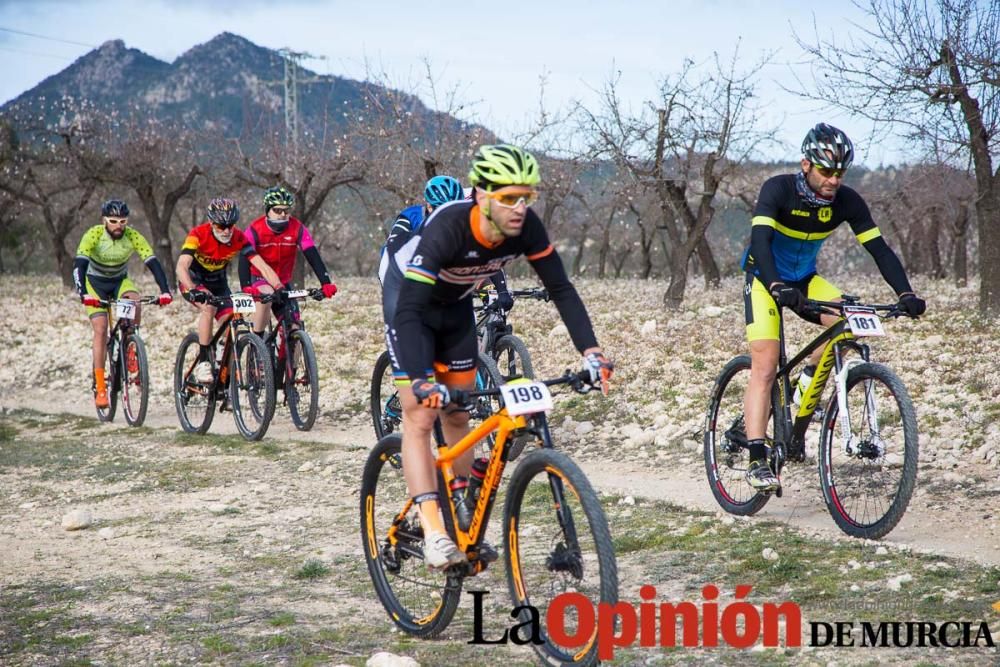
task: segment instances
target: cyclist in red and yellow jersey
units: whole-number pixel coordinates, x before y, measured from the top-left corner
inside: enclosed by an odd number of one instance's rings
[[[242,231],[234,227],[239,219],[239,207],[233,199],[218,198],[211,200],[207,209],[208,221],[192,229],[184,243],[175,269],[183,297],[199,309],[198,332],[200,348],[197,365],[194,370],[195,379],[199,382],[211,382],[213,375],[210,346],[212,335],[213,318],[223,318],[231,312],[231,303],[219,308],[207,303],[209,296],[226,297],[231,295],[226,276],[226,269],[232,259],[242,252],[272,287],[279,288],[281,283],[277,275],[255,251],[247,241]]]

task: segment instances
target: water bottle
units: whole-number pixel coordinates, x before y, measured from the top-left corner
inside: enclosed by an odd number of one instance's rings
[[[489,462],[488,458],[477,458],[472,465],[468,488],[466,494],[467,501],[470,506],[470,512],[473,510],[478,500],[479,493],[484,481]]]
[[[458,526],[462,530],[467,530],[471,522],[472,514],[466,502],[467,492],[469,485],[469,481],[466,477],[460,476],[456,476],[449,485],[452,501],[454,505]]]
[[[807,365],[803,370],[799,376],[794,393],[792,401],[795,405],[801,405],[802,400],[804,395],[811,385],[812,379],[816,369],[816,365]]]

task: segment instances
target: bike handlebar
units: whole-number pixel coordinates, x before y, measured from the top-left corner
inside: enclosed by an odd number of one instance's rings
[[[318,288],[307,288],[309,289],[291,290],[282,289],[270,294],[262,294],[254,299],[262,303],[271,303],[279,293],[283,293],[286,300],[302,300],[307,298],[311,298],[317,301],[321,301],[325,298],[322,289]]]
[[[844,300],[835,302],[806,299],[802,311],[807,312],[844,316],[844,308],[865,308],[884,313],[886,319],[905,316],[909,317],[908,313],[900,309],[898,303],[892,304],[865,304],[860,302],[860,297],[844,294],[842,296]]]
[[[523,298],[527,298],[544,301],[550,301],[550,296],[548,292],[545,288],[530,288],[532,289],[512,290],[509,292],[514,299]],[[494,301],[491,303],[486,303],[475,308],[476,311],[485,311],[487,312],[499,310],[499,301]],[[488,297],[488,291],[478,291],[477,296],[485,302]]]
[[[570,385],[573,390],[579,393],[587,393],[592,390],[600,388],[600,380],[592,383],[590,373],[586,370],[574,373],[567,370],[562,376],[545,380],[532,380],[548,386],[566,384]],[[452,390],[450,394],[452,404],[463,405],[471,402],[471,400],[480,397],[497,396],[501,394],[500,386],[481,390]]]
[[[156,304],[159,300],[159,296],[144,296],[137,300],[133,299],[120,299],[100,300],[100,306],[107,308],[120,301],[125,302],[145,304]]]

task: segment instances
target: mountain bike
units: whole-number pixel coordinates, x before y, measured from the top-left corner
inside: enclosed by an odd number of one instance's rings
[[[151,296],[133,300],[101,300],[100,305],[109,311],[109,320],[113,311],[116,320],[114,326],[110,328],[107,343],[107,358],[108,370],[106,375],[109,404],[107,408],[97,408],[97,414],[101,422],[112,422],[116,413],[118,395],[122,396],[122,407],[127,423],[132,426],[142,426],[148,406],[149,372],[145,346],[139,332],[139,326],[134,321],[138,304],[152,304],[158,302],[158,297]],[[93,389],[96,397],[96,384]]]
[[[501,376],[498,381],[488,374],[477,376],[477,389],[498,386],[517,377],[534,378],[534,373],[529,353],[523,341],[512,333],[512,328],[507,322],[507,312],[499,308],[495,290],[480,290],[477,295],[483,303],[475,308],[478,314],[476,326],[480,352],[479,367],[484,368],[483,358],[492,359]],[[391,365],[388,351],[383,351],[375,363],[370,386],[370,409],[375,433],[378,438],[400,430],[402,417],[402,411],[393,381]],[[548,293],[545,289],[511,290],[512,297],[548,300]]]
[[[274,371],[273,387],[282,389],[285,403],[288,407],[294,424],[298,430],[307,431],[314,425],[318,412],[319,391],[317,361],[312,340],[306,331],[304,322],[295,320],[293,307],[285,307],[278,319],[278,323],[264,339]],[[322,290],[317,288],[298,290],[283,290],[285,298],[290,302],[310,298],[319,301],[324,299]],[[273,293],[260,296],[260,302],[268,303],[274,300]]]
[[[193,371],[198,362],[199,342],[197,332],[189,332],[179,347],[174,368],[174,394],[177,413],[183,430],[190,433],[204,434],[211,425],[218,401],[220,411],[231,410],[238,430],[247,440],[259,440],[264,436],[273,416],[275,405],[274,376],[268,352],[262,340],[253,334],[247,317],[255,311],[254,297],[243,293],[236,293],[228,297],[209,297],[207,304],[219,307],[228,305],[232,301],[233,311],[220,322],[210,344],[213,379],[207,383],[201,383],[194,376]],[[215,353],[221,343],[223,348],[220,356]]]
[[[771,393],[771,410],[766,438],[768,462],[777,475],[788,461],[805,461],[805,435],[831,374],[835,385],[820,423],[818,468],[825,504],[839,528],[853,537],[879,539],[895,528],[906,509],[914,489],[918,460],[918,430],[913,403],[902,381],[887,366],[872,361],[870,347],[859,338],[886,335],[881,321],[905,315],[896,305],[864,305],[858,297],[843,295],[843,302],[806,301],[805,309],[814,313],[834,315],[841,318],[787,361],[783,323],[779,309],[779,365]],[[768,502],[771,494],[757,492],[744,479],[749,459],[742,403],[750,375],[751,357],[742,354],[724,365],[711,393],[704,435],[704,459],[710,487],[721,508],[736,515],[754,515]],[[793,416],[792,371],[820,347],[824,350],[811,382]]]
[[[496,290],[482,290],[477,295],[483,303],[475,309],[479,314],[476,327],[481,351],[492,357],[506,382],[519,377],[534,378],[534,373],[530,355],[523,341],[513,333],[513,327],[507,322],[508,312],[500,308]],[[523,290],[510,290],[513,299],[526,298],[548,301],[549,297],[547,290],[538,288]]]
[[[583,394],[590,390],[589,373],[568,374],[538,383],[525,379],[481,391],[453,392],[453,403],[466,406],[480,396],[502,397],[503,406],[458,442],[450,446],[438,440],[436,464],[444,527],[468,560],[443,571],[429,569],[423,559],[423,531],[403,476],[400,434],[392,433],[380,439],[369,455],[363,472],[360,503],[361,535],[368,569],[377,595],[393,622],[405,633],[420,637],[434,637],[448,626],[456,611],[464,580],[483,571],[498,554],[483,547],[483,540],[513,443],[523,433],[541,441],[541,447],[525,456],[511,475],[503,510],[504,555],[509,591],[521,621],[529,621],[532,606],[543,620],[554,598],[568,591],[584,595],[596,607],[597,603],[616,604],[618,597],[617,565],[606,517],[596,494],[582,471],[567,455],[555,450],[544,413],[553,405],[548,387],[565,383]],[[473,504],[468,526],[461,525],[455,499],[447,492],[454,477],[453,461],[490,434],[496,435],[481,486],[462,502]],[[560,646],[541,628],[542,644],[532,646],[545,662],[592,665],[597,663],[596,629],[578,646]],[[568,614],[565,620],[568,636],[577,635],[577,618]]]

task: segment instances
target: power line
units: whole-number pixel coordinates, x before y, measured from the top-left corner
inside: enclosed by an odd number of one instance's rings
[[[24,31],[2,27],[0,27],[0,31],[27,36],[33,37],[46,40],[91,48],[98,48],[98,46],[90,44],[69,40],[61,39]]]
[[[39,57],[43,57],[62,60],[63,61],[70,61],[76,59],[72,57],[61,56],[30,51],[8,47],[0,46],[0,50],[23,54]]]

